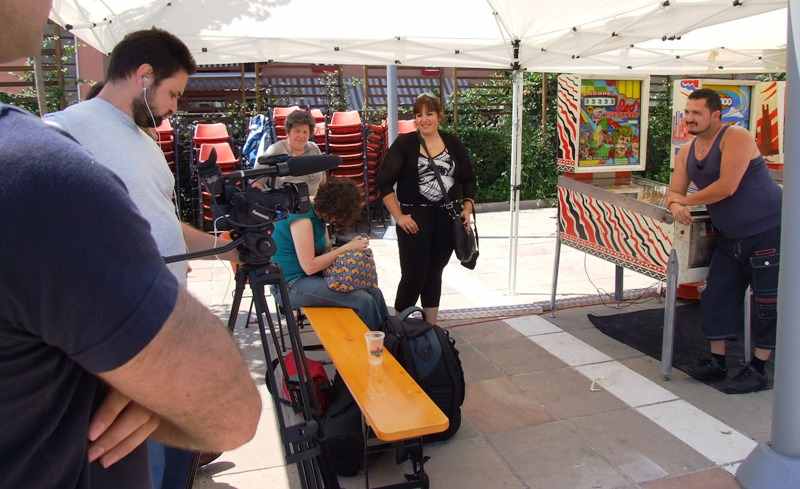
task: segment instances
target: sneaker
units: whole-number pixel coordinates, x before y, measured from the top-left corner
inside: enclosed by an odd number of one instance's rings
[[[763,390],[767,388],[768,384],[766,375],[760,373],[748,363],[735,375],[725,383],[721,390],[727,394],[741,394],[755,392]]]
[[[724,380],[727,376],[727,369],[721,366],[719,362],[714,357],[710,356],[706,357],[700,358],[694,366],[690,367],[687,371],[689,375],[697,380],[704,381],[715,381]]]

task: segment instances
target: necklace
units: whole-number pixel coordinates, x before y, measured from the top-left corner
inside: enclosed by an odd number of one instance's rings
[[[709,143],[704,143],[701,139],[696,137],[695,144],[695,157],[697,160],[701,160],[705,158],[707,154],[717,137],[722,127],[721,125],[711,139]]]

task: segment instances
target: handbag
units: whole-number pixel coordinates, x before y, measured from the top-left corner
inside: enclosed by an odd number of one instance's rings
[[[370,249],[363,250],[348,251],[337,257],[334,262],[323,271],[323,277],[328,288],[337,292],[347,293],[357,289],[370,288],[378,288],[377,272],[374,258]]]
[[[430,169],[433,173],[442,191],[445,203],[444,206],[451,218],[451,226],[453,235],[454,251],[461,264],[466,268],[471,270],[475,268],[479,252],[479,242],[474,205],[472,207],[472,223],[468,224],[463,223],[461,219],[460,213],[456,208],[454,202],[450,199],[439,172],[429,152],[424,139],[418,134],[418,138],[427,155],[428,163]]]

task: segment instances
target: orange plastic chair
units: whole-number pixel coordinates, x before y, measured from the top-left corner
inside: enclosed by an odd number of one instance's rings
[[[359,143],[363,140],[363,136],[360,131],[356,132],[341,134],[329,134],[328,138],[330,143],[340,144],[353,143]]]
[[[363,146],[360,142],[344,144],[335,144],[331,142],[328,146],[329,151],[336,154],[343,155],[350,154],[359,153],[363,151]]]
[[[397,120],[398,126],[398,134],[405,134],[417,131],[417,129],[415,120]]]
[[[205,143],[216,143],[228,141],[229,137],[225,124],[221,123],[213,123],[209,124],[196,124],[193,139],[196,146]]]
[[[301,109],[297,106],[291,106],[289,107],[277,107],[273,108],[272,118],[274,123],[277,125],[282,125],[288,115],[294,111]]]
[[[348,133],[360,132],[362,122],[358,111],[348,111],[346,112],[334,112],[331,118],[331,121],[328,127],[331,133],[341,134]]]
[[[311,109],[310,113],[317,123],[324,123],[325,121],[325,116],[320,109]]]
[[[164,118],[161,123],[155,130],[159,133],[171,133],[173,132],[173,128],[168,118]]]
[[[201,145],[198,158],[200,162],[206,161],[210,155],[212,149],[216,150],[217,164],[222,171],[230,171],[234,170],[238,163],[238,159],[235,157],[231,147],[226,141],[221,143],[206,143]]]

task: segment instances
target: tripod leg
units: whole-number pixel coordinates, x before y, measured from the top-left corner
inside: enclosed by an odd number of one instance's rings
[[[279,304],[279,298],[276,294],[274,297],[276,309],[276,314],[280,339],[281,347],[281,351],[285,352],[286,348],[284,335],[283,328],[283,323],[281,317],[281,307]]]
[[[235,276],[235,288],[228,324],[228,328],[231,333],[233,333],[235,326],[237,320],[247,277],[247,273],[243,267],[239,267]],[[249,313],[248,315],[248,321],[249,319]]]
[[[247,318],[245,322],[245,328],[249,328],[250,321],[252,314],[254,305],[254,301],[251,299],[250,305],[248,311]]]

